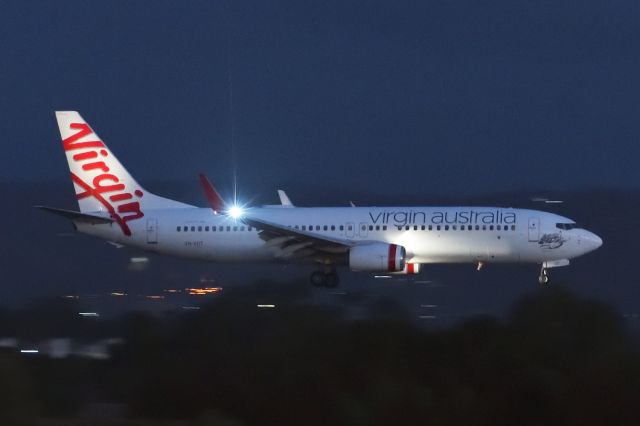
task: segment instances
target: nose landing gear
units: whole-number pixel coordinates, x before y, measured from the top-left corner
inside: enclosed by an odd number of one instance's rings
[[[550,278],[548,274],[547,268],[543,265],[541,268],[540,274],[539,277],[539,282],[541,285],[545,285],[549,283],[550,282]]]

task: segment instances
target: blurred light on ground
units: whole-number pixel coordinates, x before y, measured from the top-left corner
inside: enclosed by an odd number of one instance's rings
[[[187,291],[189,295],[205,295],[217,293],[221,291],[222,291],[222,287],[207,287],[203,288],[186,288],[185,291]]]

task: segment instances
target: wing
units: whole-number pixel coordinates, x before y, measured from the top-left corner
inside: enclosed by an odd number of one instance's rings
[[[259,230],[259,236],[266,241],[268,247],[271,248],[276,258],[285,259],[313,259],[322,263],[340,262],[349,251],[350,248],[356,244],[352,241],[328,237],[311,232],[303,231],[278,224],[254,217],[247,216],[240,219],[246,224],[254,227]]]

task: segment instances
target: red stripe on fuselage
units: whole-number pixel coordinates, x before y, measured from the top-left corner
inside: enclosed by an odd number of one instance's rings
[[[388,266],[388,270],[391,272],[396,271],[396,257],[397,245],[393,244],[392,243],[389,247]]]

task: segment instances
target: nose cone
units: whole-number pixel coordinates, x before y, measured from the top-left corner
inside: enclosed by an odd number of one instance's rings
[[[581,237],[582,244],[585,249],[585,252],[589,252],[595,250],[601,246],[603,242],[601,238],[595,234],[589,231],[584,231],[584,233]]]

